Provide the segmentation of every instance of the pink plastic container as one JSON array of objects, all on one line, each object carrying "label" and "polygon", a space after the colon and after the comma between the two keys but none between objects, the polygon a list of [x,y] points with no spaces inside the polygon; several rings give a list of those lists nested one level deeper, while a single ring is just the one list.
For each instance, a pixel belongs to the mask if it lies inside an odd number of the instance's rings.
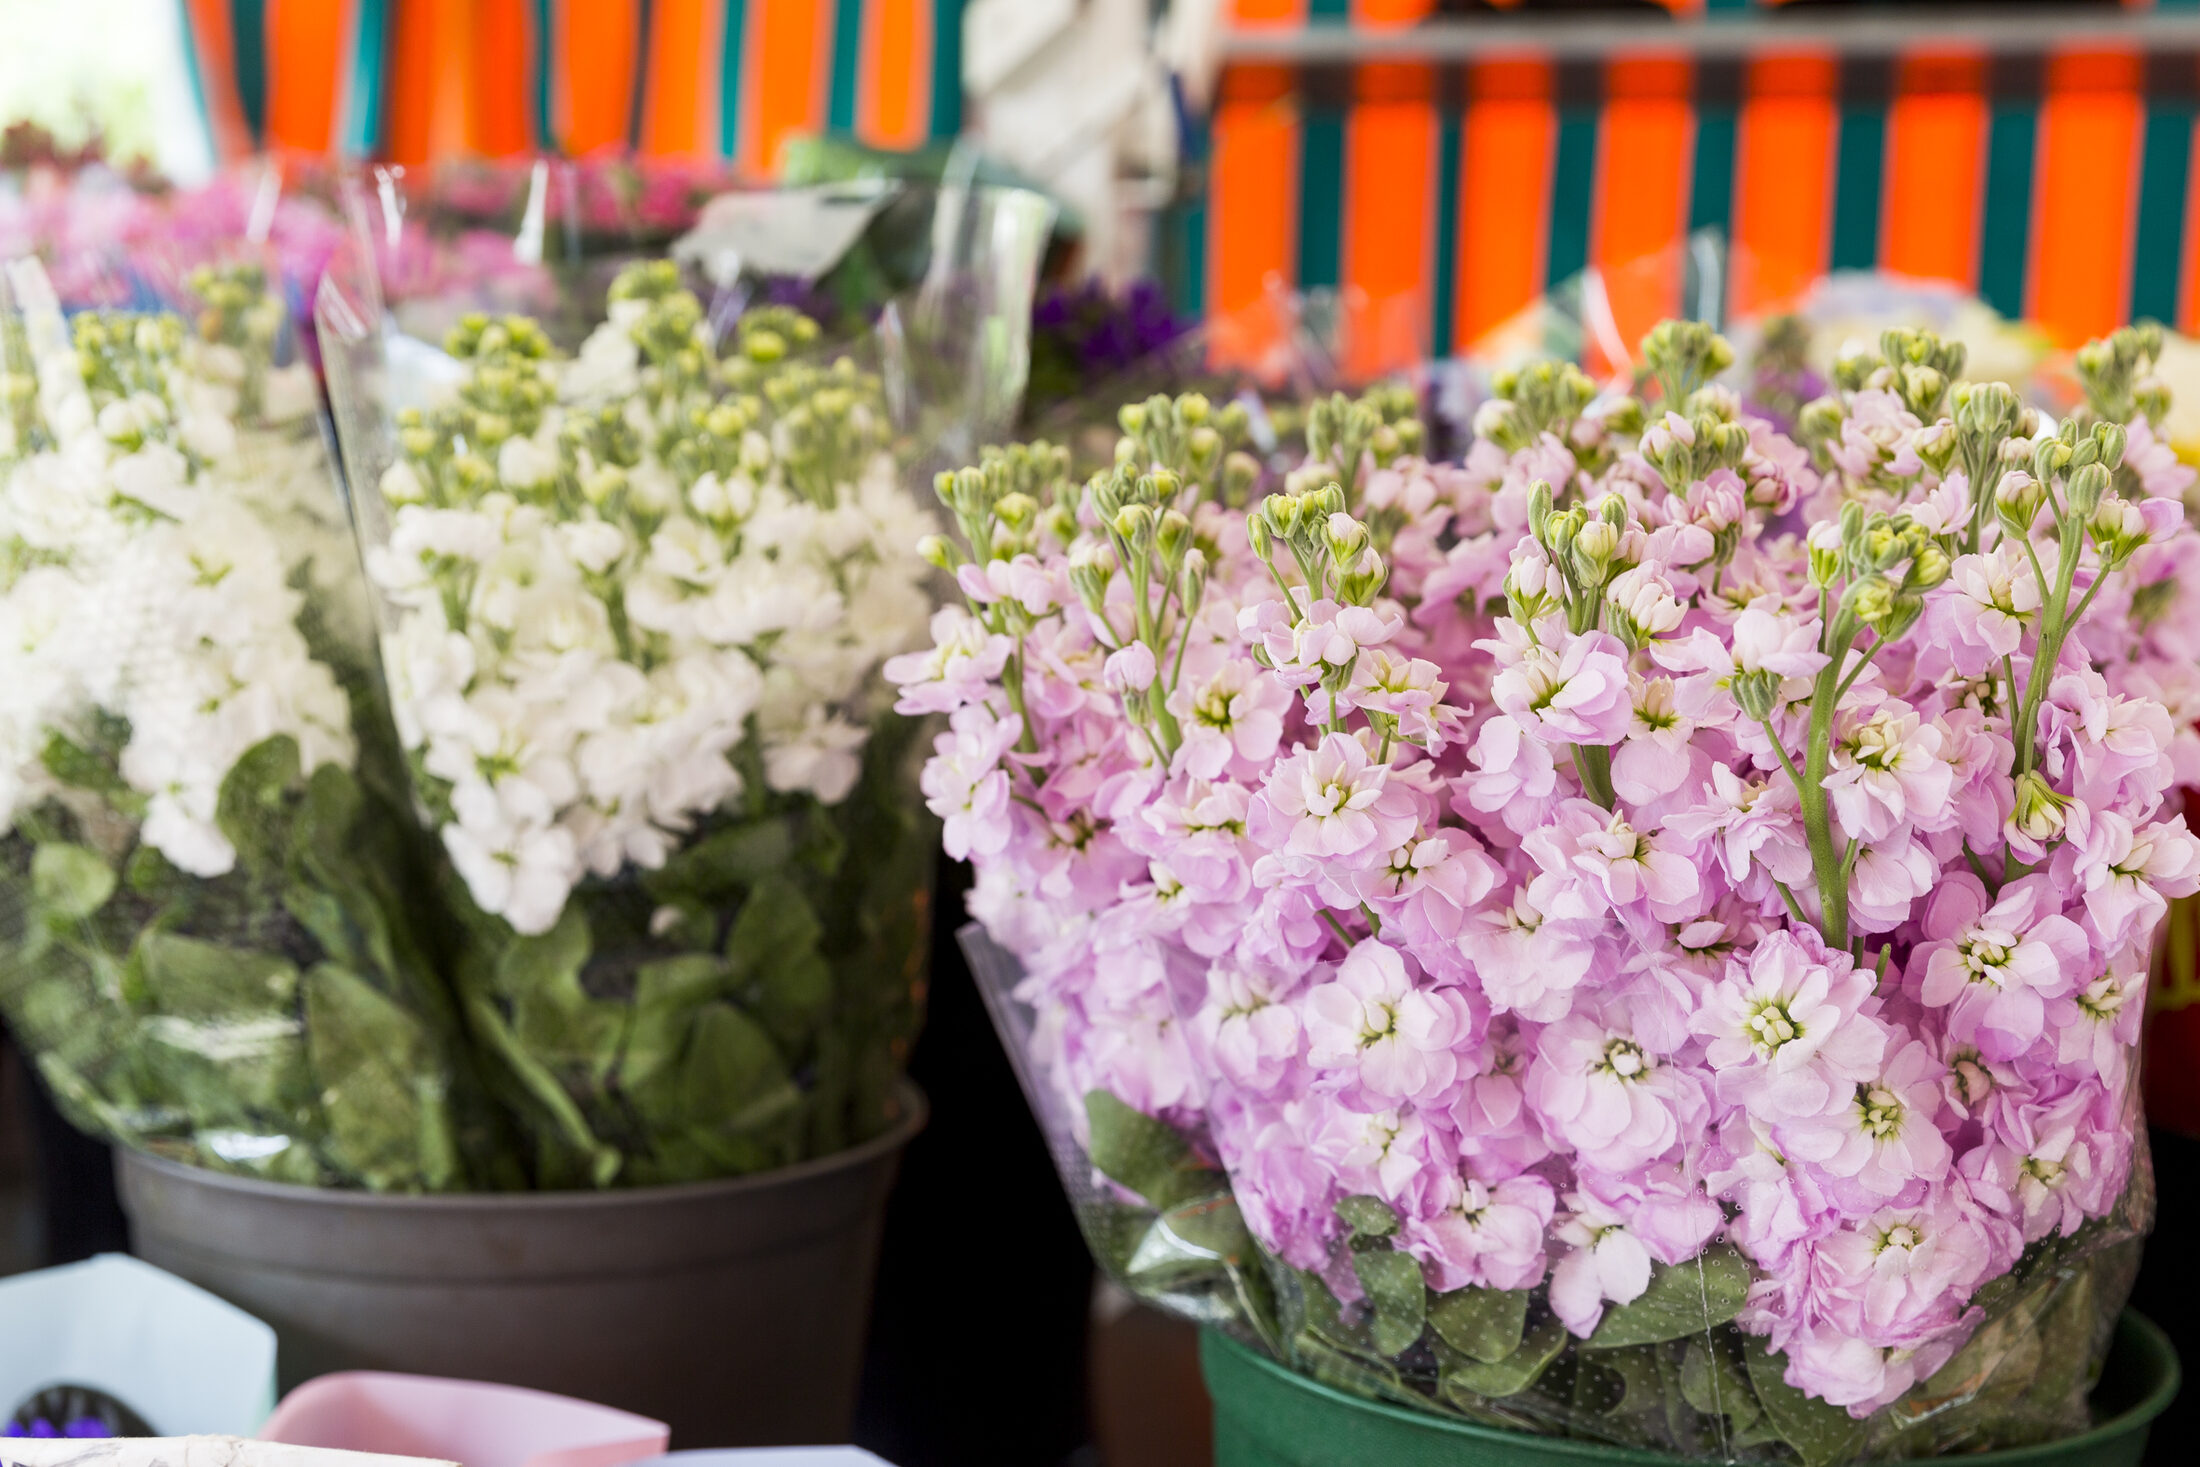
[{"label": "pink plastic container", "polygon": [[665,1423],[603,1406],[541,1391],[478,1382],[380,1372],[340,1372],[308,1381],[285,1396],[258,1435],[263,1441],[456,1461],[467,1467],[614,1467],[663,1454],[670,1435]]}]

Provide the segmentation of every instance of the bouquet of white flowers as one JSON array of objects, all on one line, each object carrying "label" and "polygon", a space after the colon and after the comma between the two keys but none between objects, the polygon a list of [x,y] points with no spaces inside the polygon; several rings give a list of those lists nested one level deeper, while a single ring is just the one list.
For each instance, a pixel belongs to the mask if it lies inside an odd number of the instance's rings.
[{"label": "bouquet of white flowers", "polygon": [[374,697],[364,595],[316,424],[311,373],[275,362],[285,317],[257,268],[204,269],[191,278],[194,326],[178,315],[86,313],[67,324],[41,268],[26,260],[8,269],[0,456],[0,1006],[60,1103],[83,1126],[167,1155],[279,1180],[419,1190],[488,1183],[493,1130],[459,1055],[457,1017],[417,931],[399,769]]},{"label": "bouquet of white flowers", "polygon": [[768,1168],[837,1149],[883,1130],[895,1116],[894,1084],[920,1014],[931,835],[914,800],[915,725],[892,714],[876,668],[923,636],[928,568],[912,547],[929,524],[897,472],[879,377],[818,351],[814,323],[779,307],[749,311],[721,341],[672,265],[652,262],[620,275],[603,321],[568,360],[532,320],[470,316],[450,333],[445,385],[408,394],[429,405],[386,413],[377,392],[402,396],[336,285],[323,297],[323,335],[382,620],[384,661],[414,791],[443,848],[467,936],[455,972],[467,1018],[528,1125],[540,1185],[670,1182]]}]

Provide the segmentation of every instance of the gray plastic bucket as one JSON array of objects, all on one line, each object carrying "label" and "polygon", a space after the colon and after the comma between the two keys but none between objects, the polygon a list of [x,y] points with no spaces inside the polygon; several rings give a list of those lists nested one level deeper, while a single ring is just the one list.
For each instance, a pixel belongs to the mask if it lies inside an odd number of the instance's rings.
[{"label": "gray plastic bucket", "polygon": [[882,1217],[902,1151],[927,1118],[922,1094],[903,1084],[898,1125],[878,1138],[832,1156],[760,1175],[704,1183],[596,1192],[389,1195],[256,1182],[119,1149],[117,1176],[137,1255],[228,1300],[277,1329],[282,1387],[337,1369],[385,1369],[521,1385],[600,1402],[668,1422],[675,1447],[835,1442],[848,1440]]}]

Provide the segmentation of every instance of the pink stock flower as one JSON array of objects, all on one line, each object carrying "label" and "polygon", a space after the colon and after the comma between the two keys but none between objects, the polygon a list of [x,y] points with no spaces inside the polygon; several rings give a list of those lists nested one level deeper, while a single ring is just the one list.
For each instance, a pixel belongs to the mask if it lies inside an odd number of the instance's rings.
[{"label": "pink stock flower", "polygon": [[1561,648],[1535,644],[1524,648],[1515,662],[1497,674],[1491,685],[1492,700],[1533,736],[1545,742],[1612,744],[1626,733],[1633,715],[1624,648],[1609,634],[1594,632],[1565,639]]},{"label": "pink stock flower", "polygon": [[1975,1327],[1976,1319],[1968,1317],[1917,1346],[1878,1346],[1849,1334],[1834,1325],[1812,1325],[1796,1331],[1787,1341],[1786,1382],[1797,1389],[1846,1409],[1853,1418],[1862,1419],[1899,1398],[1919,1381],[1927,1379],[1953,1356]]},{"label": "pink stock flower", "polygon": [[1021,720],[1013,715],[996,721],[982,707],[970,706],[955,713],[951,731],[935,737],[935,756],[925,767],[919,783],[930,810],[943,819],[942,845],[953,859],[996,854],[1005,848],[1009,838],[1010,779],[1000,762],[1021,736]]},{"label": "pink stock flower", "polygon": [[1703,802],[1671,812],[1665,819],[1666,832],[1707,847],[1730,883],[1744,891],[1761,872],[1790,885],[1808,880],[1811,870],[1807,840],[1793,783],[1782,776],[1755,778],[1715,761],[1700,792]]},{"label": "pink stock flower", "polygon": [[2101,1216],[2124,1186],[2131,1159],[2131,1144],[2105,1086],[2089,1080],[2057,1100],[2009,1107],[1983,1144],[1961,1157],[1960,1169],[1981,1201],[2021,1226],[2025,1242],[2032,1243],[2051,1234],[2070,1235],[2090,1216]]},{"label": "pink stock flower", "polygon": [[1373,762],[1360,740],[1348,734],[1330,733],[1315,747],[1297,749],[1272,769],[1255,804],[1254,827],[1257,838],[1296,857],[1356,862],[1395,847],[1413,833],[1419,821],[1407,789],[1390,781],[1391,767]]},{"label": "pink stock flower", "polygon": [[1596,950],[1588,923],[1551,920],[1536,901],[1532,885],[1518,887],[1509,904],[1477,912],[1463,927],[1458,941],[1476,968],[1483,990],[1495,1010],[1539,1022],[1561,1019],[1573,1005],[1573,991],[1587,975]]},{"label": "pink stock flower", "polygon": [[2083,931],[2060,912],[2060,898],[2048,876],[2036,875],[2008,884],[1990,908],[1979,883],[1965,873],[1947,879],[1926,906],[1924,930],[1928,940],[1913,951],[1909,964],[1923,1005],[1947,1009],[1947,1032],[1956,1040],[1974,1043],[1991,1060],[2013,1060],[2029,1049],[2042,1034],[2047,1000],[2065,995],[2077,982],[2091,954]]},{"label": "pink stock flower", "polygon": [[1259,772],[1273,756],[1280,741],[1290,696],[1285,686],[1253,664],[1235,657],[1220,661],[1202,684],[1195,685],[1187,678],[1168,699],[1166,705],[1184,732],[1174,767],[1200,778],[1215,779],[1231,768],[1250,774]]},{"label": "pink stock flower", "polygon": [[987,631],[984,624],[960,606],[946,606],[935,613],[930,624],[935,646],[927,651],[907,653],[888,659],[881,670],[885,680],[901,688],[896,711],[906,714],[952,712],[964,706],[985,701],[994,680],[999,678],[1015,645],[1012,637]]},{"label": "pink stock flower", "polygon": [[2027,557],[2003,543],[1981,553],[1956,557],[1947,582],[1928,596],[1923,625],[1962,675],[1975,678],[2019,650],[2027,621],[2040,610],[2039,582]]},{"label": "pink stock flower", "polygon": [[2116,812],[2102,811],[2093,816],[2082,850],[2067,844],[2057,851],[2055,869],[2059,885],[2074,881],[2082,891],[2091,931],[2103,949],[2114,949],[2152,932],[2166,908],[2166,898],[2189,895],[2200,888],[2200,844],[2186,829],[2183,815],[2141,827]]},{"label": "pink stock flower", "polygon": [[1866,1197],[1895,1198],[1916,1182],[1944,1174],[1952,1153],[1937,1125],[1942,1068],[1928,1047],[1913,1039],[1891,1050],[1873,1079],[1857,1083],[1843,1103],[1820,1115],[1790,1118],[1780,1123],[1775,1132],[1790,1159],[1805,1161],[1830,1178],[1853,1183]]},{"label": "pink stock flower", "polygon": [[1547,807],[1560,795],[1555,762],[1549,746],[1527,736],[1521,725],[1508,717],[1492,717],[1483,724],[1469,757],[1477,768],[1459,779],[1462,797],[1453,802],[1462,814],[1497,815],[1501,824],[1521,835],[1539,824]]},{"label": "pink stock flower", "polygon": [[1296,976],[1276,973],[1226,958],[1208,968],[1206,1000],[1193,1018],[1192,1031],[1220,1073],[1234,1084],[1256,1091],[1274,1088],[1300,1053],[1302,1027],[1297,1013],[1289,1001],[1299,985]]},{"label": "pink stock flower", "polygon": [[1618,1208],[1585,1191],[1566,1195],[1568,1211],[1554,1231],[1554,1239],[1573,1248],[1551,1271],[1550,1308],[1573,1335],[1586,1339],[1601,1321],[1607,1301],[1627,1305],[1642,1295],[1650,1283],[1653,1261],[1647,1245],[1630,1231]]},{"label": "pink stock flower", "polygon": [[1589,920],[1609,911],[1625,912],[1639,907],[1661,922],[1682,921],[1701,910],[1702,885],[1693,863],[1673,848],[1677,842],[1633,829],[1618,812],[1608,814],[1589,801],[1577,799],[1562,804],[1555,822],[1525,839],[1522,849],[1543,869],[1537,902],[1554,916]]},{"label": "pink stock flower", "polygon": [[1867,715],[1850,709],[1837,717],[1830,771],[1823,781],[1833,808],[1849,837],[1870,842],[1883,841],[1904,825],[1928,829],[1946,820],[1953,773],[1941,756],[1942,732],[1900,705],[1885,705]]},{"label": "pink stock flower", "polygon": [[1308,1041],[1308,1060],[1317,1070],[1350,1071],[1365,1093],[1389,1102],[1434,1100],[1452,1085],[1458,1074],[1459,1049],[1472,1046],[1476,1024],[1465,996],[1455,989],[1417,987],[1407,973],[1402,955],[1395,949],[1371,938],[1354,946],[1330,981],[1311,987],[1303,999],[1303,1019]]},{"label": "pink stock flower", "polygon": [[1550,1025],[1540,1036],[1526,1086],[1526,1098],[1548,1132],[1574,1148],[1584,1161],[1606,1172],[1624,1172],[1666,1155],[1682,1141],[1684,1120],[1692,1130],[1704,1122],[1705,1103],[1696,1076],[1639,1043],[1623,1011],[1594,1014],[1576,1011]]},{"label": "pink stock flower", "polygon": [[1542,1281],[1546,1268],[1545,1235],[1555,1209],[1555,1194],[1547,1179],[1528,1173],[1488,1183],[1473,1174],[1443,1173],[1429,1199],[1431,1214],[1405,1219],[1399,1245],[1425,1265],[1432,1288],[1445,1291],[1471,1287],[1512,1290],[1529,1288]]},{"label": "pink stock flower", "polygon": [[1503,870],[1463,831],[1427,831],[1392,851],[1386,859],[1352,873],[1352,894],[1382,911],[1386,923],[1397,922],[1408,943],[1432,948],[1457,940],[1468,912],[1476,908],[1504,876]]},{"label": "pink stock flower", "polygon": [[1877,1009],[1871,975],[1854,969],[1846,954],[1828,955],[1813,932],[1798,936],[1782,931],[1769,934],[1745,957],[1729,958],[1725,977],[1706,992],[1690,1026],[1706,1040],[1705,1058],[1716,1070],[1716,1095],[1767,1122],[1822,1115],[1854,1095],[1856,1085],[1874,1078],[1887,1044],[1886,1030],[1870,1016]]},{"label": "pink stock flower", "polygon": [[1673,682],[1663,677],[1635,680],[1631,702],[1632,715],[1626,738],[1611,759],[1614,791],[1629,804],[1645,804],[1682,789],[1697,766],[1693,744],[1694,724],[1677,711]]}]

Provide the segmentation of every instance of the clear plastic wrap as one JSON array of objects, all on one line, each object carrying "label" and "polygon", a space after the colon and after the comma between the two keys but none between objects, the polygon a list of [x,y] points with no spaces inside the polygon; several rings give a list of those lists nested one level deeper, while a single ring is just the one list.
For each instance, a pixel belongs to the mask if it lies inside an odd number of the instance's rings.
[{"label": "clear plastic wrap", "polygon": [[[892,710],[879,665],[923,641],[935,573],[916,546],[933,523],[902,471],[922,446],[896,436],[881,375],[823,342],[810,319],[775,305],[716,320],[668,261],[630,266],[611,284],[607,314],[567,358],[526,318],[462,316],[440,350],[390,331],[362,249],[331,271],[320,304],[325,358],[413,793],[442,848],[438,880],[467,931],[455,977],[470,1027],[526,1131],[539,1186],[666,1183],[765,1169],[837,1150],[881,1132],[897,1118],[895,1086],[921,1017],[934,832],[915,793],[921,724]],[[988,313],[972,324],[978,341],[1014,345],[1029,314],[1029,277],[1007,264],[985,287],[1013,330]],[[1003,383],[1021,384],[1021,360],[993,360]],[[1003,250],[1025,245],[1005,226],[993,238]]]},{"label": "clear plastic wrap", "polygon": [[950,851],[977,866],[966,944],[1102,1266],[1140,1297],[1259,1343],[1293,1368],[1358,1394],[1486,1423],[1718,1460],[1843,1464],[2048,1440],[2079,1430],[2153,1210],[2134,1069],[2149,959],[2166,903],[2200,885],[2200,847],[2169,800],[2191,764],[2173,617],[2200,588],[2180,496],[2193,476],[2160,448],[2153,337],[2126,331],[2078,356],[2087,406],[2055,425],[1999,385],[1961,386],[1962,349],[1923,333],[1891,332],[1784,436],[1714,381],[1733,355],[1707,328],[1669,323],[1643,343],[1644,400],[1602,393],[1577,369],[1540,363],[1498,376],[1462,465],[1429,464],[1397,394],[1314,405],[1305,466],[1272,480],[1240,449],[1247,418],[1190,395],[1127,406],[1115,468],[1079,485],[1045,444],[993,455],[942,490],[974,554],[959,574],[969,602],[902,696],[951,716],[926,779]]},{"label": "clear plastic wrap", "polygon": [[8,383],[0,496],[4,621],[5,835],[0,848],[0,1007],[56,1099],[77,1124],[122,1143],[215,1168],[289,1182],[419,1191],[493,1185],[508,1162],[498,1125],[466,1065],[456,1011],[433,963],[438,939],[417,885],[418,851],[376,677],[363,583],[324,445],[311,371],[289,360],[284,311],[258,264],[203,265],[182,279],[181,314],[87,312],[67,321],[40,265],[20,259],[8,267],[0,331]]}]

